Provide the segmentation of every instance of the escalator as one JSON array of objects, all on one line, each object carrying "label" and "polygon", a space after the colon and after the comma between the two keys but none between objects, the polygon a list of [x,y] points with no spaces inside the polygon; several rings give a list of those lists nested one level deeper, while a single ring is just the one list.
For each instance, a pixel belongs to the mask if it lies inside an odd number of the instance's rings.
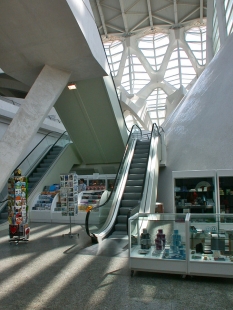
[{"label": "escalator", "polygon": [[[59,134],[55,132],[50,132],[42,139],[15,169],[19,168],[22,172],[22,174],[26,176],[28,180],[28,195],[29,197],[33,190],[37,185],[46,173],[62,151],[66,145],[70,143],[70,139],[67,133]],[[8,193],[6,184],[1,194],[0,193],[2,204],[0,204],[0,222],[6,220],[8,215],[7,208],[7,199]]]},{"label": "escalator", "polygon": [[114,187],[108,200],[104,204],[94,208],[87,213],[85,226],[87,234],[92,238],[93,242],[98,242],[106,238],[123,238],[127,236],[128,232],[128,218],[133,214],[137,212],[144,212],[149,213],[152,205],[156,203],[157,185],[159,163],[161,159],[161,149],[160,129],[154,123],[151,133],[144,138],[143,133],[137,125],[133,125],[127,144],[126,149],[117,174]]}]

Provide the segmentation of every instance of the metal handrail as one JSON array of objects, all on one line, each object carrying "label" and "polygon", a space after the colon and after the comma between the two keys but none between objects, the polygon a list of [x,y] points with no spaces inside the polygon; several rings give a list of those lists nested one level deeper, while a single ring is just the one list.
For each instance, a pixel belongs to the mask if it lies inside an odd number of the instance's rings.
[{"label": "metal handrail", "polygon": [[87,235],[88,235],[91,237],[92,237],[89,230],[89,226],[88,223],[90,212],[95,211],[95,210],[100,208],[106,205],[112,198],[112,194],[116,188],[117,184],[118,177],[120,170],[122,166],[127,152],[129,140],[130,140],[132,133],[133,135],[133,130],[136,128],[138,128],[140,132],[140,136],[142,139],[142,132],[139,126],[135,124],[136,125],[133,125],[131,129],[130,134],[128,137],[127,143],[126,146],[125,151],[120,164],[115,178],[114,185],[114,186],[107,200],[101,205],[95,207],[91,210],[88,210],[87,215],[86,213],[85,223],[85,227]]}]

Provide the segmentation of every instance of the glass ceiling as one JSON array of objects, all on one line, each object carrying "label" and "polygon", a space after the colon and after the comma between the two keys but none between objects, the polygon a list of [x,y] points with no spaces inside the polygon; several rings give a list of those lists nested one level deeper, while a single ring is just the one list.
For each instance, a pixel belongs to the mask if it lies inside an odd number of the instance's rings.
[{"label": "glass ceiling", "polygon": [[157,71],[159,70],[168,47],[169,42],[169,38],[167,34],[164,34],[160,33],[158,34],[151,34],[144,37],[139,40],[138,45],[139,48],[142,52],[154,70]]},{"label": "glass ceiling", "polygon": [[136,55],[132,54],[127,57],[125,65],[121,82],[121,84],[129,94],[135,94],[139,92],[150,80],[150,78],[145,69]]},{"label": "glass ceiling", "polygon": [[[167,103],[167,96],[173,93],[182,86],[188,91],[197,77],[197,73],[195,68],[205,66],[206,62],[206,26],[203,25],[199,27],[192,27],[184,32],[184,37],[177,39],[170,39],[169,33],[158,33],[148,34],[138,39],[135,38],[136,41],[132,48],[126,43],[124,38],[104,43],[105,49],[112,73],[118,82],[117,86],[119,98],[120,96],[120,86],[124,88],[126,95],[131,102],[130,107],[133,108],[134,104],[136,112],[140,103],[141,109],[146,108],[147,113],[152,123],[156,122],[158,125],[162,125],[166,117]],[[127,115],[126,121],[130,122],[129,126],[136,122],[137,117]],[[124,69],[119,71],[120,63]],[[121,58],[124,52],[124,60]]]}]

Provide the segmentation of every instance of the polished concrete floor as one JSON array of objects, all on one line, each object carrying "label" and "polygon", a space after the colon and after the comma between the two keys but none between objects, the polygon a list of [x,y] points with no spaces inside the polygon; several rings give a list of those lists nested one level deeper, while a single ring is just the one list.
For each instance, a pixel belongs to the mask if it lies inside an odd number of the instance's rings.
[{"label": "polished concrete floor", "polygon": [[[233,279],[197,277],[183,279],[178,275],[160,274],[145,272],[137,272],[131,278],[128,261],[128,248],[126,240],[107,240],[101,244],[92,245],[82,226],[72,225],[72,237],[63,234],[69,233],[69,226],[62,224],[51,224],[31,223],[31,235],[28,243],[21,242],[17,245],[9,243],[8,224],[0,224],[0,310],[17,309],[31,310],[36,309],[98,310],[127,309],[138,310],[156,309],[160,310],[167,309],[195,309],[202,310],[233,309]],[[233,275],[233,269],[228,271]]]}]

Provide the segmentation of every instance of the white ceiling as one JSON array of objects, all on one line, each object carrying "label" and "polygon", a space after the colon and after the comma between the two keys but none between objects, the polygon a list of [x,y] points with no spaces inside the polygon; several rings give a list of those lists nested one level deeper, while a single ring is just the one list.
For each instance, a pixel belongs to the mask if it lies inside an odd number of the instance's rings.
[{"label": "white ceiling", "polygon": [[113,35],[122,36],[128,36],[139,32],[149,27],[150,29],[161,28],[171,28],[184,26],[191,21],[198,19],[202,24],[202,19],[206,17],[207,11],[207,0],[187,0],[183,1],[179,0],[90,0],[91,5],[97,26],[101,35],[108,37]]}]

